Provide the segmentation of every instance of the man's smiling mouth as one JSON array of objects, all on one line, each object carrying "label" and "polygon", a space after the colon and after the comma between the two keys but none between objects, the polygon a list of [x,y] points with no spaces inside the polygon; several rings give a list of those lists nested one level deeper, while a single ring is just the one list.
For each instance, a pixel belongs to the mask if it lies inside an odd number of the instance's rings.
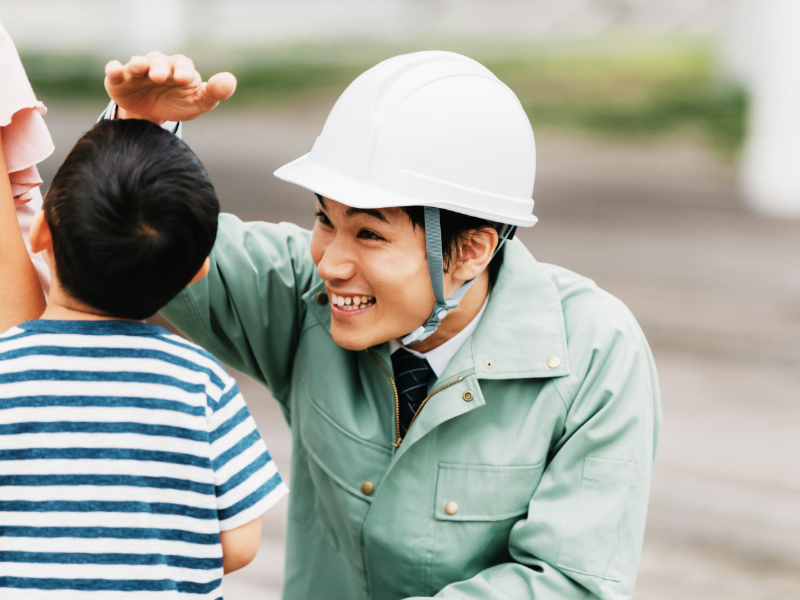
[{"label": "man's smiling mouth", "polygon": [[375,297],[364,295],[351,295],[345,296],[332,293],[331,296],[331,304],[344,311],[351,311],[363,309],[373,306],[376,302]]}]

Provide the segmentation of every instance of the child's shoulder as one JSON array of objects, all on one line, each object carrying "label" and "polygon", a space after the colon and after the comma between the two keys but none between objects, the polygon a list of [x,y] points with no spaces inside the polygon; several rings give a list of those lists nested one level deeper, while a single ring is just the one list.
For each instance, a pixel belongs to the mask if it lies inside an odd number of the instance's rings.
[{"label": "child's shoulder", "polygon": [[223,364],[212,354],[200,346],[176,334],[165,330],[156,337],[166,343],[172,353],[188,361],[192,362],[209,373],[212,383],[223,389],[231,387],[235,384],[235,380],[227,371]]},{"label": "child's shoulder", "polygon": [[26,329],[23,324],[18,326],[14,326],[5,331],[0,334],[0,355],[18,350],[22,346],[26,346],[30,344],[25,338],[29,338],[37,335],[37,332]]},{"label": "child's shoulder", "polygon": [[[73,356],[87,361],[120,360],[132,361],[128,366],[135,371],[150,369],[146,363],[140,361],[155,360],[165,365],[155,370],[192,385],[205,380],[210,395],[214,396],[234,386],[235,382],[220,361],[203,348],[160,326],[148,323],[127,321],[59,321],[37,320],[23,323],[0,334],[0,357],[13,358],[22,353],[26,355],[42,354],[47,356],[51,364],[58,357]],[[200,380],[193,373],[203,373],[207,376]]]},{"label": "child's shoulder", "polygon": [[212,354],[200,346],[186,339],[179,335],[170,332],[164,329],[163,332],[158,334],[157,338],[177,348],[181,348],[192,354],[199,360],[212,362],[220,368],[224,369],[222,363]]},{"label": "child's shoulder", "polygon": [[24,329],[23,329],[18,326],[14,326],[9,329],[1,333],[0,334],[0,344],[19,337],[21,335],[26,333]]}]

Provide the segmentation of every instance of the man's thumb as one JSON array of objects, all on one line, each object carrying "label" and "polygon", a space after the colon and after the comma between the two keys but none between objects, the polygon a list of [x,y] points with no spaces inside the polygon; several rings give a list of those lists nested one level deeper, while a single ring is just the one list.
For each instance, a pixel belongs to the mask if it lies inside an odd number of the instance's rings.
[{"label": "man's thumb", "polygon": [[236,89],[237,85],[237,81],[234,75],[226,72],[216,74],[209,79],[207,83],[206,90],[207,94],[216,102],[222,101],[232,96]]}]

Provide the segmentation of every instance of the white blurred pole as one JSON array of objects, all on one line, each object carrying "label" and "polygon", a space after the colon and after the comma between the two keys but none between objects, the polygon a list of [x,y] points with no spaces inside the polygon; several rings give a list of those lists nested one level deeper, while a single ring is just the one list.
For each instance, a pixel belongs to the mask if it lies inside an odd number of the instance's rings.
[{"label": "white blurred pole", "polygon": [[753,38],[755,34],[753,24],[758,17],[759,3],[752,0],[729,0],[728,8],[729,16],[721,49],[725,67],[732,76],[741,83],[747,86],[751,86],[754,69],[754,45]]},{"label": "white blurred pole", "polygon": [[750,47],[744,50],[744,56],[749,55],[746,77],[751,93],[751,104],[743,164],[743,184],[745,195],[755,211],[776,216],[800,217],[800,0],[743,0],[751,5],[743,11],[749,16],[749,34],[742,39],[748,40]]}]

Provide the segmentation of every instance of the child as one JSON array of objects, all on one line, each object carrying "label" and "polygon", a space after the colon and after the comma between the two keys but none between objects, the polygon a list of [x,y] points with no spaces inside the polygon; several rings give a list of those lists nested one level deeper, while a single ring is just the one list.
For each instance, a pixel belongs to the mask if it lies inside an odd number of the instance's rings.
[{"label": "child", "polygon": [[[184,597],[218,599],[222,575],[247,565],[256,554],[261,531],[261,515],[287,493],[234,381],[212,355],[164,329],[144,322],[183,288],[206,274],[216,234],[219,205],[212,185],[198,159],[180,139],[146,120],[102,121],[80,139],[56,174],[41,212],[34,219],[29,238],[33,252],[41,252],[52,273],[49,302],[43,315],[0,334],[0,596],[5,600],[20,598],[163,598]],[[0,206],[13,206],[0,143]]]}]

